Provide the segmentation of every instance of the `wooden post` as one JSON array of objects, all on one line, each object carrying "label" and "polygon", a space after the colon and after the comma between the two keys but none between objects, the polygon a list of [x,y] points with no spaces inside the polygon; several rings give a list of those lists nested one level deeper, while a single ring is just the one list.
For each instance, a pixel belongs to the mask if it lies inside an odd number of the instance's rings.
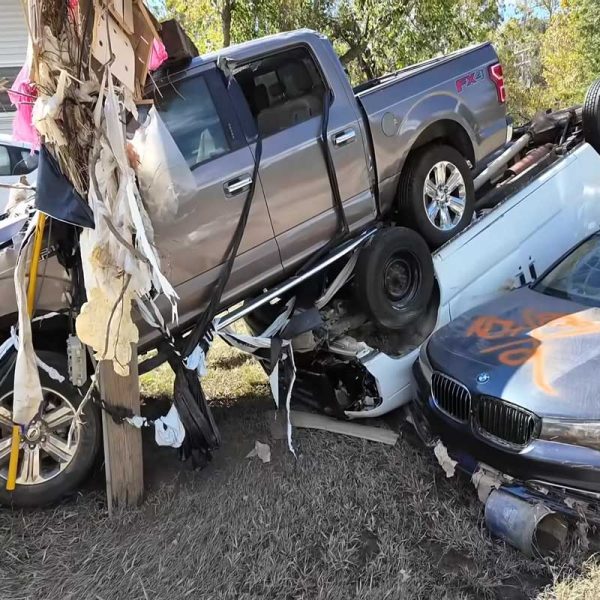
[{"label": "wooden post", "polygon": [[[106,411],[102,411],[104,449],[107,493],[109,515],[112,515],[114,508],[139,505],[143,497],[143,463],[141,430],[126,423],[117,424]],[[132,359],[129,366],[129,376],[121,377],[114,372],[111,361],[101,361],[99,371],[100,391],[105,402],[111,406],[118,406],[131,409],[136,415],[140,415],[140,404],[137,347],[132,348]]]}]

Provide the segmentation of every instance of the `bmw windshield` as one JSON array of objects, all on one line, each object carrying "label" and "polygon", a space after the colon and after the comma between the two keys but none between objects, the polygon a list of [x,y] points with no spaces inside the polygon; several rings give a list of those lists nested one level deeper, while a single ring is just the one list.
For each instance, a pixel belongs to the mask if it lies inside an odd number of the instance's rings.
[{"label": "bmw windshield", "polygon": [[600,307],[600,234],[596,234],[577,247],[555,267],[532,287],[536,291],[548,295],[562,298],[588,306]]}]

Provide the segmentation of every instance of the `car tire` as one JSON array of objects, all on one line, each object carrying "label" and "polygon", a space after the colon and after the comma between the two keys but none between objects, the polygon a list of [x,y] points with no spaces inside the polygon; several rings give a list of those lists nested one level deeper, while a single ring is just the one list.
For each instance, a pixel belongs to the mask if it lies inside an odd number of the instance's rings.
[{"label": "car tire", "polygon": [[[475,193],[471,171],[465,159],[455,148],[446,145],[432,144],[417,150],[409,157],[402,174],[399,189],[399,215],[405,224],[417,230],[429,244],[430,248],[434,249],[442,245],[468,226],[472,219],[475,205]],[[425,190],[428,183],[431,187],[429,193]],[[448,184],[457,186],[449,189]]]},{"label": "car tire", "polygon": [[[19,469],[16,489],[12,492],[6,491],[6,481],[7,461],[0,465],[0,504],[20,508],[30,508],[53,504],[75,491],[90,473],[94,465],[101,444],[101,425],[100,412],[92,402],[88,402],[81,414],[82,426],[74,439],[75,449],[70,460],[61,462],[56,460],[40,446],[39,452],[42,475],[46,474],[48,478],[37,483],[19,483],[19,478],[23,478],[24,453],[28,452],[23,443],[19,459]],[[39,351],[38,356],[42,361],[66,377],[63,382],[54,381],[43,369],[39,371],[41,384],[50,406],[64,408],[63,413],[74,414],[83,398],[87,386],[81,389],[72,385],[67,376],[67,358],[59,353]],[[50,434],[64,441],[70,424],[50,428],[44,419],[44,426],[40,428],[48,438],[40,437],[39,444],[44,439],[51,440]],[[0,406],[12,405],[13,378],[11,373],[0,388]],[[5,437],[10,435],[4,422],[2,426],[0,445]],[[58,408],[50,409],[44,414],[47,418]]]},{"label": "car tire", "polygon": [[428,305],[434,286],[434,274],[433,263],[429,248],[421,236],[413,230],[402,227],[392,227],[376,233],[361,250],[355,270],[355,289],[358,302],[380,329],[396,331],[403,328],[421,315]]},{"label": "car tire", "polygon": [[582,111],[582,123],[584,139],[600,154],[600,78],[590,85],[586,93]]}]

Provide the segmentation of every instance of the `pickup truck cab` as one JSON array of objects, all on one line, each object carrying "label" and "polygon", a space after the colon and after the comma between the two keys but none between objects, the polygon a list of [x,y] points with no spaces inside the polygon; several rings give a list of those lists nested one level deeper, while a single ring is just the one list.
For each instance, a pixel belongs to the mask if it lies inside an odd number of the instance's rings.
[{"label": "pickup truck cab", "polygon": [[[190,321],[200,311],[211,290],[251,186],[258,135],[262,142],[262,155],[246,230],[222,302],[224,308],[289,275],[335,236],[340,224],[331,189],[337,186],[350,236],[376,221],[394,221],[414,228],[435,248],[469,225],[475,202],[471,170],[506,142],[507,131],[504,88],[497,56],[491,44],[481,44],[366,83],[353,90],[329,40],[315,32],[304,30],[263,38],[228,48],[216,54],[195,58],[183,68],[170,66],[156,75],[149,94],[194,176],[195,192],[181,203],[172,217],[154,222],[156,241],[166,274],[178,289],[180,322]],[[322,142],[325,107],[327,114],[325,149]],[[330,155],[333,173],[328,168],[326,153]]]}]

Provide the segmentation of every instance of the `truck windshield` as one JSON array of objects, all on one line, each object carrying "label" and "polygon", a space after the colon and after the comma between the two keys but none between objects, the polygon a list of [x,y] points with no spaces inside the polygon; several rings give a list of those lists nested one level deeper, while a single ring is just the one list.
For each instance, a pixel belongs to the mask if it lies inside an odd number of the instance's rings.
[{"label": "truck windshield", "polygon": [[535,285],[533,289],[541,293],[566,299],[589,306],[600,307],[600,234],[596,234],[587,240],[576,248],[562,261]]}]

